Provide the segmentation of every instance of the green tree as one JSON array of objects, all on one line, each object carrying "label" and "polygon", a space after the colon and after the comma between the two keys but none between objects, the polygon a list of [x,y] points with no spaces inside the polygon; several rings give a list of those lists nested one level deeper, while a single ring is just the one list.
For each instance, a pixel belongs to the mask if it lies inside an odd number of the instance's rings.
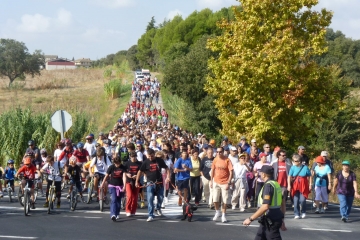
[{"label": "green tree", "polygon": [[0,39],[0,75],[4,76],[9,78],[9,88],[13,82],[17,78],[21,78],[25,79],[25,74],[29,74],[33,77],[36,75],[40,75],[40,67],[45,64],[45,60],[44,56],[40,50],[37,50],[32,54],[29,53],[27,48],[23,42],[19,42],[15,40],[11,39]]},{"label": "green tree", "polygon": [[319,13],[310,9],[317,4],[318,0],[285,0],[273,1],[241,0],[242,11],[235,10],[235,20],[231,22],[222,21],[219,25],[223,31],[222,35],[214,39],[209,40],[208,46],[212,51],[220,53],[219,58],[213,58],[209,60],[209,66],[214,75],[207,78],[206,90],[216,97],[215,103],[223,126],[222,133],[236,139],[243,134],[284,146],[293,146],[304,140],[314,132],[301,121],[306,115],[313,124],[320,121],[328,116],[329,109],[340,107],[341,103],[339,94],[329,78],[329,69],[319,66],[311,57],[322,54],[327,51],[325,38],[326,30],[332,18],[332,13],[323,9]]},{"label": "green tree", "polygon": [[127,61],[128,59],[130,69],[132,70],[136,70],[136,69],[140,68],[138,59],[137,59],[136,55],[138,51],[137,50],[137,45],[132,45],[128,50],[126,56]]},{"label": "green tree", "polygon": [[152,29],[155,29],[156,28],[156,24],[155,26],[156,22],[154,16],[152,16],[152,17],[146,28],[146,32],[147,32]]},{"label": "green tree", "polygon": [[137,48],[138,52],[137,52],[136,56],[139,61],[139,64],[143,67],[151,67],[155,65],[154,58],[154,52],[152,48],[152,41],[156,33],[156,29],[154,28],[144,33],[138,41]]}]

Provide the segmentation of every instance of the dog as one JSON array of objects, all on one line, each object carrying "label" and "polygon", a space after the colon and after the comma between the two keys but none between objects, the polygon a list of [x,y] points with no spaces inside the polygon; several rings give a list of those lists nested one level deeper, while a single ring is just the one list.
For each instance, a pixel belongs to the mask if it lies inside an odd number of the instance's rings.
[{"label": "dog", "polygon": [[189,203],[184,202],[184,205],[182,206],[183,210],[183,216],[181,220],[183,221],[184,220],[187,218],[189,223],[190,222],[191,222],[193,216],[193,212],[197,210],[197,207]]}]

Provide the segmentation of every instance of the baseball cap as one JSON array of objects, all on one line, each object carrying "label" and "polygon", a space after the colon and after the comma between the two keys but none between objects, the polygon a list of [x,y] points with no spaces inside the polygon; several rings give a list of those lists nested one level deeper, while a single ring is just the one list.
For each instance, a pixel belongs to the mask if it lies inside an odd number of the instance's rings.
[{"label": "baseball cap", "polygon": [[204,144],[203,147],[204,149],[208,149],[209,147],[209,145],[208,144]]},{"label": "baseball cap", "polygon": [[246,140],[246,137],[245,136],[241,136],[240,140]]},{"label": "baseball cap", "polygon": [[251,142],[252,143],[256,143],[256,139],[252,139]]},{"label": "baseball cap", "polygon": [[342,163],[342,165],[350,165],[350,162],[348,160],[344,160]]},{"label": "baseball cap", "polygon": [[318,156],[318,158],[317,156],[315,160],[316,162],[317,163],[325,164],[325,161],[322,156]]},{"label": "baseball cap", "polygon": [[196,135],[200,136],[203,134],[199,133]]},{"label": "baseball cap", "polygon": [[211,139],[209,143],[211,144],[215,144],[217,142],[213,139]]},{"label": "baseball cap", "polygon": [[324,156],[327,157],[328,156],[328,152],[326,151],[322,151],[320,155],[320,156]]},{"label": "baseball cap", "polygon": [[233,146],[232,147],[231,145],[230,150],[235,151],[237,151],[237,148]]},{"label": "baseball cap", "polygon": [[225,135],[223,138],[224,141],[227,141],[228,139],[227,135],[226,137]]},{"label": "baseball cap", "polygon": [[266,158],[267,154],[265,153],[260,153],[259,158],[261,158],[265,156]]},{"label": "baseball cap", "polygon": [[101,132],[100,131],[99,136],[103,136],[104,134],[105,133]]},{"label": "baseball cap", "polygon": [[305,147],[304,146],[300,146],[299,145],[298,150],[303,149],[301,150],[305,150]]},{"label": "baseball cap", "polygon": [[260,171],[261,172],[266,174],[271,175],[274,173],[274,170],[272,166],[267,165],[263,165]]}]

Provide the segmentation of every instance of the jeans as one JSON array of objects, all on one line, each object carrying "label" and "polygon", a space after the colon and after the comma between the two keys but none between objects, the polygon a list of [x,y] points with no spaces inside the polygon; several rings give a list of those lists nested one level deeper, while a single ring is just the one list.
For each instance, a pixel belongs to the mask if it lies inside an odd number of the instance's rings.
[{"label": "jeans", "polygon": [[154,205],[153,200],[154,202],[154,197],[157,196],[157,209],[161,209],[161,205],[163,201],[164,189],[163,185],[161,184],[155,184],[147,187],[147,193],[148,209],[148,213],[149,217],[154,217],[154,213],[153,215],[154,209]]},{"label": "jeans", "polygon": [[343,217],[348,218],[351,211],[351,208],[353,203],[354,197],[352,196],[348,196],[341,194],[337,194],[340,204],[340,211],[341,217]]},{"label": "jeans", "polygon": [[110,187],[109,186],[109,190],[108,190],[111,196],[110,213],[110,217],[113,216],[119,216],[120,214],[121,199],[123,194],[124,193],[120,193],[118,197],[116,193],[116,188]]},{"label": "jeans", "polygon": [[306,198],[298,191],[296,191],[293,198],[294,204],[294,215],[296,216],[300,216],[300,206],[301,208],[301,213],[306,213]]},{"label": "jeans", "polygon": [[191,194],[191,195],[195,197],[195,203],[199,203],[201,199],[200,182],[200,176],[196,176],[198,177],[190,177]]}]

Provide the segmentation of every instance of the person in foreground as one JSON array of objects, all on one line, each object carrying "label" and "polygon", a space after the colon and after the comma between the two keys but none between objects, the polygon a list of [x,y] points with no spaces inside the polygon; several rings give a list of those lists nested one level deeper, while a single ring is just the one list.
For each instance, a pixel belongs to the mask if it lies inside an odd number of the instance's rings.
[{"label": "person in foreground", "polygon": [[261,217],[259,221],[260,225],[259,229],[256,235],[255,240],[266,240],[264,239],[282,240],[279,229],[283,231],[287,230],[285,226],[284,219],[286,208],[285,202],[282,197],[282,190],[280,186],[277,182],[273,180],[274,169],[270,166],[266,165],[262,166],[260,174],[265,183],[259,194],[258,199],[258,204],[259,208],[252,216],[244,220],[243,225],[248,226],[257,218]]}]

